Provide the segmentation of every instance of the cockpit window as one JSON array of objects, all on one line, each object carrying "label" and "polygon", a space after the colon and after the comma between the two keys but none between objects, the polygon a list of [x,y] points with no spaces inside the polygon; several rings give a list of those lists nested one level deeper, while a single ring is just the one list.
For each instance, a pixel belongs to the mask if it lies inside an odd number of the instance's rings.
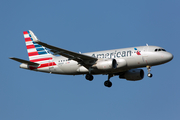
[{"label": "cockpit window", "polygon": [[160,51],[167,51],[164,49],[155,49],[155,52]]}]

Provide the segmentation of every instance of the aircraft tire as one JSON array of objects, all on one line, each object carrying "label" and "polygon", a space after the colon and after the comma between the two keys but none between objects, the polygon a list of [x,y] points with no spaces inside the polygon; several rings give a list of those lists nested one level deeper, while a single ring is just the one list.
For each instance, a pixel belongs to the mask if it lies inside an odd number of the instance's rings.
[{"label": "aircraft tire", "polygon": [[149,72],[147,76],[151,78],[153,75],[150,73]]},{"label": "aircraft tire", "polygon": [[107,87],[111,87],[112,86],[112,82],[108,80],[104,82],[104,85]]},{"label": "aircraft tire", "polygon": [[92,81],[94,79],[93,75],[89,74],[86,74],[86,78],[87,80]]}]

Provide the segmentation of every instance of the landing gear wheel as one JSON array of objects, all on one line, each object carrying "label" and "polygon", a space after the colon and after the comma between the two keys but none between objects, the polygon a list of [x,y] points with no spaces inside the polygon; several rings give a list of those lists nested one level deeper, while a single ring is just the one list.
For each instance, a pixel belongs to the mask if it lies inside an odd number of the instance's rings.
[{"label": "landing gear wheel", "polygon": [[86,74],[85,78],[90,81],[92,81],[94,77],[90,74]]},{"label": "landing gear wheel", "polygon": [[147,76],[151,78],[153,75],[150,73],[149,72]]},{"label": "landing gear wheel", "polygon": [[111,87],[112,86],[112,82],[108,80],[104,82],[104,85],[107,87]]},{"label": "landing gear wheel", "polygon": [[153,76],[150,72],[151,70],[151,66],[146,66],[148,71],[148,72],[147,76],[151,78]]}]

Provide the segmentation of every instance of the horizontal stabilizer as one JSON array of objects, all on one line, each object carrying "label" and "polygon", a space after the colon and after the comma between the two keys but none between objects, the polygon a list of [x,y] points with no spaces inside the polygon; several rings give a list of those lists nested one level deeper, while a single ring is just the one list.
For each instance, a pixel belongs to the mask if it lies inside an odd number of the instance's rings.
[{"label": "horizontal stabilizer", "polygon": [[11,57],[9,58],[18,62],[30,65],[38,65],[40,64],[36,63],[25,60],[13,57]]}]

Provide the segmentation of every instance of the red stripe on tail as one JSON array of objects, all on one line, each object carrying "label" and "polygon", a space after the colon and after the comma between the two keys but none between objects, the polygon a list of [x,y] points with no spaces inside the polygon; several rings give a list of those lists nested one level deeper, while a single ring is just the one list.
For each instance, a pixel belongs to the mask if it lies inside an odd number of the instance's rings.
[{"label": "red stripe on tail", "polygon": [[27,42],[32,41],[30,37],[29,38],[25,38],[25,42]]},{"label": "red stripe on tail", "polygon": [[39,55],[37,51],[35,52],[31,52],[27,54],[30,56]]},{"label": "red stripe on tail", "polygon": [[24,31],[23,34],[28,34],[28,32],[26,31]]},{"label": "red stripe on tail", "polygon": [[26,45],[27,49],[31,49],[36,47],[33,45],[28,45],[27,46]]}]

